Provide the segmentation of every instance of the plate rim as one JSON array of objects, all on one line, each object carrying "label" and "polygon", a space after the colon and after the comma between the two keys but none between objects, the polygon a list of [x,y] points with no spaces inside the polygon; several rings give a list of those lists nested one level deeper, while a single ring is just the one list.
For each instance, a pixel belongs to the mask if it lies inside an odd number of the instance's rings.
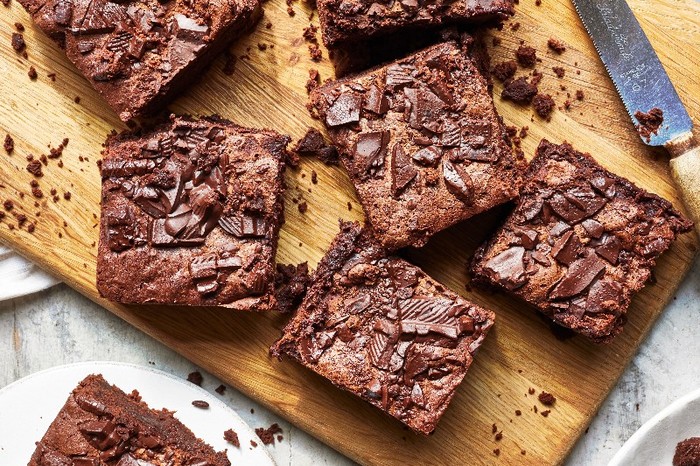
[{"label": "plate rim", "polygon": [[622,466],[624,461],[631,450],[636,445],[648,434],[651,429],[668,416],[677,412],[687,404],[700,398],[700,388],[697,388],[675,400],[665,407],[639,427],[627,440],[608,463],[608,466]]},{"label": "plate rim", "polygon": [[[167,378],[175,382],[206,395],[208,399],[214,400],[218,407],[225,410],[234,415],[238,422],[246,427],[253,436],[256,435],[254,429],[229,405],[202,387],[187,381],[177,376],[157,368],[134,363],[102,360],[90,360],[58,365],[34,372],[10,383],[0,389],[0,397],[6,392],[36,377],[66,369],[83,367],[87,368],[92,367],[107,366],[126,367],[132,369],[147,371]],[[261,450],[271,466],[276,466],[276,463],[268,450],[265,446]],[[159,408],[168,408],[164,406]]]}]

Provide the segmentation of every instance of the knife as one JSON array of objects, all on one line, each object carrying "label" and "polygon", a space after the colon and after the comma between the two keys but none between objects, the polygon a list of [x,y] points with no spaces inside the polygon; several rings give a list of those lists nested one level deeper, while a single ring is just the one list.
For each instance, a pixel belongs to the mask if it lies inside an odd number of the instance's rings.
[{"label": "knife", "polygon": [[[689,214],[695,224],[695,231],[700,236],[700,146],[692,134],[693,124],[675,89],[647,38],[625,0],[573,0],[575,7],[633,122],[639,129],[643,142],[651,146],[664,146],[671,156],[670,163],[671,172]],[[645,127],[640,120],[653,109],[651,117],[658,116],[658,108],[663,113],[663,121],[656,131],[649,132],[655,125]]]}]

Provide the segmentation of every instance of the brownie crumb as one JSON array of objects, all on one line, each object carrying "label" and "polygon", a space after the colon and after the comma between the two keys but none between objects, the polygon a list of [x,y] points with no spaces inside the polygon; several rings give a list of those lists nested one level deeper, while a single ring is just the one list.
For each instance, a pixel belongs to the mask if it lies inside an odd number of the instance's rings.
[{"label": "brownie crumb", "polygon": [[519,104],[530,104],[538,91],[537,86],[532,84],[524,77],[519,77],[519,78],[506,82],[502,93],[501,97]]},{"label": "brownie crumb", "polygon": [[660,126],[663,124],[664,119],[662,110],[658,108],[653,108],[648,112],[644,112],[637,110],[634,115],[638,122],[637,129],[641,137],[645,139],[648,143],[650,140],[652,135],[656,135]]},{"label": "brownie crumb", "polygon": [[194,400],[193,402],[192,400],[192,405],[198,408],[205,409],[209,408],[209,403],[203,400]]},{"label": "brownie crumb", "polygon": [[283,436],[281,435],[277,435],[277,437],[276,437],[278,442],[281,442],[283,440]]},{"label": "brownie crumb", "polygon": [[238,435],[233,429],[229,429],[224,432],[224,439],[235,447],[238,448],[240,447],[240,442],[238,436]]},{"label": "brownie crumb", "polygon": [[529,388],[528,390],[528,394],[532,395],[535,394],[535,389],[533,388]]},{"label": "brownie crumb", "polygon": [[522,455],[526,455],[526,450],[521,450],[520,453]]},{"label": "brownie crumb", "polygon": [[520,65],[526,68],[530,68],[534,67],[537,62],[536,51],[533,47],[522,45],[515,51],[516,59]]},{"label": "brownie crumb", "polygon": [[533,70],[532,73],[532,78],[529,82],[534,86],[538,86],[544,76],[543,73],[542,73],[537,70]]},{"label": "brownie crumb", "polygon": [[584,92],[581,90],[577,90],[575,96],[578,101],[582,101],[584,98]]},{"label": "brownie crumb", "polygon": [[27,232],[32,233],[34,232],[36,227],[34,223],[29,223],[27,226]]},{"label": "brownie crumb", "polygon": [[[253,448],[255,448],[259,445],[253,440],[250,440],[250,443]],[[290,16],[293,16],[293,14],[290,14]],[[290,7],[289,7],[290,9],[292,8]]]},{"label": "brownie crumb", "polygon": [[25,49],[26,45],[25,41],[22,34],[20,33],[12,33],[11,40],[11,44],[13,48],[16,52],[21,52]]},{"label": "brownie crumb", "polygon": [[265,24],[265,28],[267,29],[271,29],[273,25],[273,23],[272,22],[268,22]]},{"label": "brownie crumb", "polygon": [[503,433],[501,432],[497,432],[495,436],[495,440],[498,441],[502,440],[503,436]]},{"label": "brownie crumb", "polygon": [[3,146],[5,151],[8,153],[6,154],[10,154],[13,152],[14,148],[14,141],[10,134],[6,134],[6,137],[5,137]]},{"label": "brownie crumb", "polygon": [[318,177],[317,172],[314,171],[316,170],[312,170],[311,175],[311,180],[313,184],[318,184]]},{"label": "brownie crumb", "polygon": [[555,103],[551,96],[547,94],[537,94],[533,100],[533,106],[536,112],[540,117],[545,118],[549,117],[549,116],[555,107]]},{"label": "brownie crumb", "polygon": [[35,70],[34,66],[30,66],[28,73],[30,80],[36,80],[38,76],[36,69]]},{"label": "brownie crumb", "polygon": [[492,434],[493,434],[497,433],[498,429],[496,424],[494,424],[496,423],[492,424]]},{"label": "brownie crumb", "polygon": [[501,82],[505,82],[514,77],[517,69],[517,63],[513,60],[497,63],[492,69],[491,72],[495,79]]},{"label": "brownie crumb", "polygon": [[535,3],[536,6],[541,6],[542,1],[540,0],[536,0]]},{"label": "brownie crumb", "polygon": [[497,448],[493,450],[493,452],[495,456],[499,456],[500,454],[500,449]]},{"label": "brownie crumb", "polygon": [[320,85],[320,75],[317,69],[309,69],[309,78],[306,83],[306,87],[307,93],[309,93]]},{"label": "brownie crumb", "polygon": [[306,202],[302,202],[298,204],[298,208],[299,212],[303,214],[307,212],[308,208],[308,206]]},{"label": "brownie crumb", "polygon": [[565,70],[563,67],[555,66],[556,67],[552,67],[552,69],[558,78],[562,79],[565,75]]},{"label": "brownie crumb", "polygon": [[226,61],[224,62],[223,71],[224,74],[230,76],[234,74],[237,61],[237,57],[233,54],[228,51],[225,53]]},{"label": "brownie crumb", "polygon": [[540,413],[543,417],[548,417],[549,413],[550,415],[551,410],[545,410]]},{"label": "brownie crumb", "polygon": [[[527,136],[529,129],[529,127],[528,126],[524,126],[520,129],[519,136],[522,140],[523,139]],[[521,373],[520,371],[519,369],[519,373]]]},{"label": "brownie crumb", "polygon": [[195,371],[188,374],[187,379],[190,382],[196,385],[201,386],[201,385],[203,381],[203,377],[202,375],[199,371]]},{"label": "brownie crumb", "polygon": [[352,206],[351,202],[348,201],[347,204],[348,211],[352,211]]},{"label": "brownie crumb", "polygon": [[541,403],[547,406],[551,406],[556,402],[556,398],[550,393],[543,391],[539,394],[538,398]]},{"label": "brownie crumb", "polygon": [[41,198],[43,197],[43,193],[41,189],[37,187],[32,187],[32,195],[37,198]]},{"label": "brownie crumb", "polygon": [[256,428],[255,432],[262,441],[264,445],[274,444],[275,438],[275,434],[281,433],[282,431],[281,427],[277,423],[273,423],[268,429],[262,428]]},{"label": "brownie crumb", "polygon": [[65,200],[71,200],[72,194],[71,196],[71,192],[67,191],[68,192],[64,192],[63,196]]},{"label": "brownie crumb", "polygon": [[318,44],[309,44],[308,47],[311,58],[312,61],[317,62],[321,61],[322,57],[322,52]]},{"label": "brownie crumb", "polygon": [[313,25],[309,25],[309,27],[305,28],[304,28],[302,36],[307,41],[315,43],[317,42],[317,32],[318,28],[317,27]]},{"label": "brownie crumb", "polygon": [[285,313],[295,310],[300,304],[306,292],[310,279],[308,265],[307,261],[296,265],[291,265],[277,264],[276,268],[275,285],[275,294],[278,304],[278,308],[280,312]]},{"label": "brownie crumb", "polygon": [[516,416],[520,416],[522,415],[522,411],[520,410],[515,410],[515,414]]},{"label": "brownie crumb", "polygon": [[322,134],[316,129],[310,128],[304,136],[298,142],[294,148],[293,151],[304,156],[314,156],[318,158],[327,165],[338,165],[339,161],[336,146],[328,145],[325,141]]},{"label": "brownie crumb", "polygon": [[547,43],[548,47],[552,50],[558,54],[562,53],[566,50],[566,46],[563,42],[559,40],[554,38],[550,38]]},{"label": "brownie crumb", "polygon": [[77,104],[79,104],[81,100],[82,99],[78,96],[77,95],[74,99],[74,102]]},{"label": "brownie crumb", "polygon": [[215,390],[215,392],[221,395],[222,395],[225,393],[226,387],[225,385],[221,384]]},{"label": "brownie crumb", "polygon": [[25,29],[22,23],[16,22],[14,24],[15,29],[20,32],[23,32]]},{"label": "brownie crumb", "polygon": [[42,167],[42,163],[38,160],[34,160],[30,162],[29,162],[26,167],[27,171],[36,177],[40,177],[43,176]]}]

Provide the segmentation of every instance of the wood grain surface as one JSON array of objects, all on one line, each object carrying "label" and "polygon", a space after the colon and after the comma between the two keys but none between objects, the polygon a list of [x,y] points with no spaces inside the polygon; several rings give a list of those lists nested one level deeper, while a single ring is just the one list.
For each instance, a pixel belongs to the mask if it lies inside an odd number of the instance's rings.
[{"label": "wood grain surface", "polygon": [[[0,201],[13,200],[14,208],[0,224],[0,240],[65,280],[69,285],[345,454],[363,464],[560,464],[588,423],[672,295],[695,255],[697,243],[693,235],[685,235],[660,259],[653,282],[634,298],[625,332],[610,346],[598,347],[577,338],[559,341],[530,307],[505,296],[466,288],[466,262],[477,245],[506,212],[499,208],[438,234],[424,249],[407,251],[406,256],[444,284],[497,313],[497,323],[433,437],[416,436],[382,413],[291,362],[270,360],[266,349],[279,335],[285,316],[246,314],[216,309],[118,306],[100,299],[94,287],[100,180],[96,163],[107,132],[125,127],[72,66],[57,46],[35,28],[19,4],[13,1],[0,18],[0,139],[10,132],[17,145],[10,157],[0,149]],[[549,122],[496,97],[497,106],[508,125],[530,126],[522,145],[528,159],[541,138],[572,142],[578,149],[591,152],[601,164],[681,206],[664,154],[642,145],[570,3],[562,0],[543,0],[539,8],[533,0],[521,0],[515,17],[497,35],[503,42],[492,50],[494,63],[511,57],[521,39],[537,49],[544,78],[539,88],[552,94],[559,106]],[[218,59],[200,81],[170,107],[175,113],[218,114],[247,126],[271,127],[299,139],[309,126],[320,126],[305,112],[307,69],[318,68],[324,80],[333,74],[325,49],[323,63],[313,64],[301,35],[312,11],[305,4],[293,3],[296,15],[289,18],[285,2],[274,0],[265,3],[265,16],[255,31],[231,49],[239,58],[233,77],[222,74],[223,58]],[[278,260],[285,263],[306,261],[315,266],[337,230],[337,218],[362,219],[362,213],[344,171],[305,159],[298,171],[288,171],[287,222],[282,230]],[[629,1],[695,122],[700,115],[700,3],[693,0]],[[32,197],[26,156],[44,154],[66,137],[71,139],[60,160],[49,160],[39,184],[44,198]],[[25,25],[29,59],[24,59],[10,47],[10,35],[17,20]],[[558,400],[547,418],[535,396],[544,389],[554,394]],[[545,42],[555,36],[568,44],[561,56],[548,50]],[[302,199],[308,203],[308,211],[301,215],[292,199]],[[567,76],[557,80],[551,67],[564,66]],[[14,214],[25,214],[30,219],[19,229]],[[32,64],[40,77],[31,82],[26,74]],[[494,423],[504,435],[498,442],[491,431]],[[567,91],[572,95],[571,109],[563,109]],[[584,90],[584,101],[572,98],[576,90]],[[318,172],[318,184],[311,183],[311,170]],[[27,224],[36,223],[36,231],[27,233]],[[55,82],[46,75],[55,72]],[[55,188],[57,201],[49,194]]]}]

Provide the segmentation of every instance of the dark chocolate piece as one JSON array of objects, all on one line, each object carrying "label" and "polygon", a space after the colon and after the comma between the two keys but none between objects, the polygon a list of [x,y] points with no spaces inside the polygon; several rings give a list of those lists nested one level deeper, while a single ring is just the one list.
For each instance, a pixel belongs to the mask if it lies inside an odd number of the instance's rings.
[{"label": "dark chocolate piece", "polygon": [[341,161],[349,173],[376,236],[383,245],[392,248],[424,245],[432,235],[456,223],[516,197],[521,181],[521,165],[513,155],[486,83],[463,48],[451,41],[436,45],[403,59],[355,76],[328,83],[312,92],[310,102],[328,128],[331,138],[341,154]]},{"label": "dark chocolate piece", "polygon": [[622,331],[632,294],[644,286],[659,255],[669,247],[678,234],[692,230],[692,223],[687,220],[666,201],[637,187],[630,182],[605,170],[590,155],[577,152],[569,144],[555,145],[543,139],[525,176],[526,182],[515,210],[494,237],[477,251],[472,266],[474,283],[491,285],[505,289],[534,305],[556,323],[599,342],[609,342]]},{"label": "dark chocolate piece", "polygon": [[288,355],[340,387],[351,392],[398,419],[417,432],[428,435],[433,431],[472,362],[472,356],[481,344],[494,320],[494,314],[467,301],[430,278],[420,269],[397,257],[388,255],[388,251],[377,244],[369,231],[356,223],[341,223],[341,231],[320,263],[306,298],[271,350],[274,356]]},{"label": "dark chocolate piece", "polygon": [[126,132],[108,137],[101,167],[103,181],[101,230],[97,271],[97,285],[102,296],[121,303],[156,303],[190,305],[218,305],[240,310],[264,311],[276,308],[274,293],[275,277],[275,254],[279,229],[283,220],[283,175],[285,151],[289,138],[268,130],[246,129],[219,118],[192,119],[174,116],[147,134]]},{"label": "dark chocolate piece", "polygon": [[231,466],[225,452],[218,452],[195,435],[166,409],[157,410],[151,409],[141,400],[136,390],[129,396],[115,386],[107,383],[101,375],[88,375],[73,391],[42,439],[38,442],[28,466],[92,466],[107,464],[118,466],[162,465],[169,464],[223,466]]},{"label": "dark chocolate piece", "polygon": [[216,0],[212,2],[179,0],[167,2],[155,0],[126,0],[122,1],[94,0],[19,0],[39,27],[62,47],[68,57],[118,115],[124,121],[154,113],[200,75],[202,69],[227,47],[229,43],[250,28],[261,15],[259,0]]}]

